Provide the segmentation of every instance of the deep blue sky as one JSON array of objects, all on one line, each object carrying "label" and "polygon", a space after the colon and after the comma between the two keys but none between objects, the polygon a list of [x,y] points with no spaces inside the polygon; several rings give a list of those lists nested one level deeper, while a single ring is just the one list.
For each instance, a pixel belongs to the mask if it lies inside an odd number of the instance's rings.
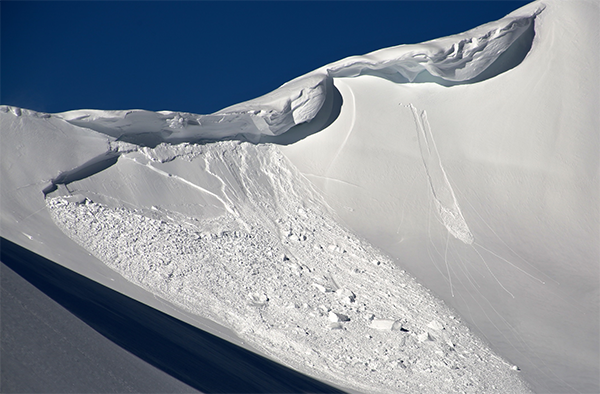
[{"label": "deep blue sky", "polygon": [[419,42],[460,32],[502,17],[528,1],[470,1],[304,2],[12,2],[1,1],[1,68],[0,103],[47,112],[58,112],[75,109],[124,109],[173,110],[197,113],[210,113],[227,106],[265,94],[291,79],[338,59],[396,45]]}]

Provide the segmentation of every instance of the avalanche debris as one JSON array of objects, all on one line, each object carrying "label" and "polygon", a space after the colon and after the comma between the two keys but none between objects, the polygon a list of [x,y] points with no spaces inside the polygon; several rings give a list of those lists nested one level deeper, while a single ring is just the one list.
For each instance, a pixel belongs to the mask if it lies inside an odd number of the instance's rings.
[{"label": "avalanche debris", "polygon": [[[154,176],[163,176],[169,166],[169,187],[180,183],[197,185],[183,199],[210,194],[231,208],[221,207],[217,217],[183,217],[153,205],[137,208],[93,202],[89,191],[81,187],[89,183],[74,181],[69,187],[77,192],[72,196],[48,195],[47,205],[55,222],[69,236],[130,281],[194,313],[200,314],[236,331],[245,341],[266,354],[305,373],[365,392],[487,392],[492,383],[507,393],[526,393],[527,388],[504,361],[494,355],[458,321],[448,318],[451,312],[405,273],[395,269],[385,256],[344,229],[332,219],[320,198],[275,147],[225,141],[206,145],[172,148],[163,145],[157,153],[145,148],[144,155],[151,159],[146,164],[133,152],[123,154],[138,161],[120,160],[106,172],[125,166],[136,171],[148,171],[149,166],[155,166]],[[198,164],[209,171],[211,182],[204,184],[193,183]],[[451,329],[455,340],[436,341],[426,330],[437,331]],[[400,315],[402,320],[374,317]],[[423,347],[424,341],[440,345]],[[298,237],[290,241],[290,234]]]}]

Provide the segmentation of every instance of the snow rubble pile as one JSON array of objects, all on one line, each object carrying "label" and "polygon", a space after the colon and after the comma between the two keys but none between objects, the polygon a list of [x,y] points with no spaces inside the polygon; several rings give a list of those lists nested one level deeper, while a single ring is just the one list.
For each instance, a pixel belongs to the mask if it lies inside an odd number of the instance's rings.
[{"label": "snow rubble pile", "polygon": [[[453,313],[405,273],[394,267],[390,260],[345,230],[327,214],[323,203],[301,176],[273,146],[260,146],[231,141],[193,147],[191,160],[179,157],[165,163],[152,161],[144,151],[124,154],[117,164],[104,172],[70,185],[62,197],[48,198],[48,206],[55,222],[73,239],[126,278],[173,303],[231,328],[254,347],[277,360],[309,374],[362,392],[475,392],[495,390],[518,393],[527,391],[510,365],[495,355],[467,329]],[[109,189],[131,189],[168,186],[169,193],[186,197],[170,203],[206,205],[206,212],[196,216],[177,214],[167,203],[134,209],[106,201],[100,193],[118,178],[125,179]],[[204,172],[202,182],[189,173],[191,167],[193,172]]]},{"label": "snow rubble pile", "polygon": [[[592,239],[598,231],[598,181],[597,134],[598,76],[588,73],[599,60],[578,32],[597,28],[597,4],[590,2],[564,3],[551,1],[532,3],[500,20],[457,35],[414,45],[404,45],[344,59],[298,78],[265,96],[206,115],[173,112],[80,110],[48,115],[12,107],[0,107],[2,138],[2,235],[106,285],[153,305],[157,296],[181,311],[205,317],[235,332],[244,343],[284,364],[347,389],[362,392],[488,392],[521,393],[530,391],[594,391],[597,377],[597,278],[594,260],[600,252]],[[566,24],[568,40],[554,36]],[[565,339],[564,327],[574,333]]]}]

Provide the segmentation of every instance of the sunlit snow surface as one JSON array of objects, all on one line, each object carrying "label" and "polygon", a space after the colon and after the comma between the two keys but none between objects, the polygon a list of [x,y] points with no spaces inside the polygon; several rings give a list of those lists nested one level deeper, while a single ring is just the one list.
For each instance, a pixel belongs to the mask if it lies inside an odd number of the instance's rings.
[{"label": "sunlit snow surface", "polygon": [[[338,61],[288,83],[268,95],[207,115],[172,112],[82,110],[50,115],[9,107],[2,107],[2,235],[104,284],[164,310],[208,318],[237,333],[247,344],[298,370],[352,389],[367,392],[524,392],[521,376],[539,392],[598,392],[599,143],[598,12],[597,2],[534,2],[503,19],[461,34],[416,45],[400,46]],[[413,280],[404,269],[453,309],[453,313]],[[502,360],[470,333],[464,323],[485,339]],[[175,305],[162,307],[155,295]],[[57,225],[84,250],[55,229]]]}]

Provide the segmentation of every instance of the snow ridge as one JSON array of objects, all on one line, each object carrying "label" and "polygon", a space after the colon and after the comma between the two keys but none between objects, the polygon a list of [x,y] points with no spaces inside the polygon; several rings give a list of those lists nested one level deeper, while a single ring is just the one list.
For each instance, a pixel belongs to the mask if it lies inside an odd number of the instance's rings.
[{"label": "snow ridge", "polygon": [[448,81],[467,81],[476,77],[492,64],[503,53],[525,32],[533,25],[535,17],[544,10],[543,4],[528,15],[508,16],[498,21],[489,23],[461,34],[446,37],[415,45],[403,45],[384,49],[362,56],[350,57],[327,67],[328,74],[335,77],[353,77],[365,74],[374,75],[388,79],[407,82],[413,82],[420,73],[424,71]]},{"label": "snow ridge", "polygon": [[[262,136],[274,136],[281,135],[297,125],[308,122],[315,118],[329,95],[333,94],[332,78],[351,77],[368,74],[401,83],[414,82],[426,74],[422,79],[441,78],[437,83],[472,82],[487,69],[521,37],[531,40],[525,33],[533,28],[534,18],[545,9],[543,5],[536,4],[517,10],[517,14],[481,26],[467,32],[419,44],[397,46],[376,51],[366,55],[350,57],[323,67],[289,82],[261,97],[228,107],[212,114],[206,115],[167,111],[154,112],[141,110],[117,111],[83,110],[69,111],[55,115],[75,125],[92,129],[125,141],[155,146],[162,142],[174,142],[239,138],[255,142]],[[500,73],[507,70],[502,68],[494,72]]]},{"label": "snow ridge", "polygon": [[61,113],[54,115],[74,125],[91,129],[124,141],[133,142],[143,145],[154,146],[161,142],[169,142],[176,143],[185,141],[216,140],[235,138],[256,141],[261,136],[274,136],[282,134],[297,124],[308,122],[316,116],[326,99],[328,92],[327,85],[331,84],[330,78],[323,75],[309,75],[291,82],[262,97],[232,106],[208,115],[199,115],[188,113],[168,111],[155,112],[143,110],[112,111],[92,110],[78,110]]}]

